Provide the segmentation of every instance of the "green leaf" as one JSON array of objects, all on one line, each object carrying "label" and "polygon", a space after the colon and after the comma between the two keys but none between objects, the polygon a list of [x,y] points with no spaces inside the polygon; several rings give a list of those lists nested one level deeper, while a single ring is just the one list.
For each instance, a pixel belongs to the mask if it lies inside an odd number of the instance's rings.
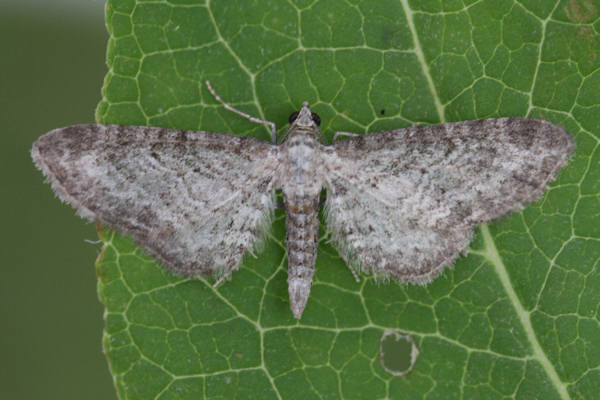
[{"label": "green leaf", "polygon": [[[255,259],[249,256],[231,280],[214,290],[209,282],[183,280],[172,276],[133,246],[129,239],[101,231],[106,247],[97,264],[100,297],[106,308],[105,350],[121,399],[280,398],[547,399],[595,399],[600,382],[600,144],[600,4],[597,0],[531,1],[302,0],[288,1],[112,0],[107,7],[109,69],[97,113],[99,122],[227,132],[270,140],[268,127],[253,124],[221,107],[202,83],[208,78],[224,100],[251,114],[271,120],[284,130],[288,116],[307,100],[323,120],[322,129],[328,139],[336,130],[366,132],[412,125],[504,116],[538,117],[563,125],[576,137],[578,152],[543,199],[519,213],[479,229],[468,254],[457,261],[455,267],[427,286],[376,284],[369,276],[356,283],[335,250],[324,239],[320,242],[314,286],[301,322],[292,319],[287,297],[284,215],[278,212],[264,250]],[[390,375],[379,363],[380,338],[388,330],[412,336],[421,352],[411,373],[403,378]]]}]

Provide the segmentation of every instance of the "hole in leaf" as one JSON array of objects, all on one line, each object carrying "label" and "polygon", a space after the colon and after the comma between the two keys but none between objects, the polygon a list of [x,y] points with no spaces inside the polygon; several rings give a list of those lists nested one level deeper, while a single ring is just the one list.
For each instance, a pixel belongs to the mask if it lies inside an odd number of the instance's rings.
[{"label": "hole in leaf", "polygon": [[390,374],[396,376],[405,376],[412,371],[419,354],[419,350],[413,338],[409,335],[405,335],[392,331],[385,331],[380,340],[380,347],[379,356],[382,367]]}]

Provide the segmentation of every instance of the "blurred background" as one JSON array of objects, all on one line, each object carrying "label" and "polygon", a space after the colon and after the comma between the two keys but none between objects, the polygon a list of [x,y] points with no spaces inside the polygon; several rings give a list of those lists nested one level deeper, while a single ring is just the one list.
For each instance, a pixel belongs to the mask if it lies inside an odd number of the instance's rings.
[{"label": "blurred background", "polygon": [[100,249],[99,244],[87,243],[85,239],[97,241],[95,226],[77,217],[72,209],[59,201],[31,162],[29,151],[34,140],[51,129],[72,124],[94,122],[94,112],[101,95],[102,82],[106,71],[105,52],[108,35],[104,23],[104,0],[0,0],[0,204],[1,208],[0,237],[0,399],[117,399],[102,349],[103,308],[97,298],[94,261]]}]

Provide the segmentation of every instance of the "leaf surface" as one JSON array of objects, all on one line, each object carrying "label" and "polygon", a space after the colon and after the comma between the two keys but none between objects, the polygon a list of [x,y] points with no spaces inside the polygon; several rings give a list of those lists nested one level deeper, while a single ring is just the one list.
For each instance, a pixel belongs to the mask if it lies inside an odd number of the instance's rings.
[{"label": "leaf surface", "polygon": [[[105,248],[97,264],[100,298],[107,308],[104,346],[121,399],[196,399],[201,398],[320,399],[409,398],[420,399],[593,399],[600,384],[600,153],[598,143],[600,132],[600,2],[589,0],[499,2],[495,1],[327,0],[208,2],[197,0],[144,1],[110,0],[107,7],[107,24],[110,34],[107,55],[109,68],[97,114],[99,122],[236,133],[269,140],[269,130],[223,109],[202,84],[208,78],[224,100],[250,114],[276,122],[282,132],[289,116],[306,100],[321,117],[323,134],[330,140],[334,131],[366,132],[424,124],[507,116],[529,116],[561,124],[577,138],[577,153],[542,200],[521,212],[479,229],[467,256],[429,286],[378,284],[365,275],[357,284],[322,230],[313,289],[301,322],[293,320],[287,297],[284,215],[278,211],[264,249],[255,260],[250,255],[230,280],[214,290],[209,282],[183,280],[170,275],[123,237],[101,230]],[[420,352],[413,371],[406,377],[391,376],[379,363],[379,340],[387,330],[412,336]]]}]

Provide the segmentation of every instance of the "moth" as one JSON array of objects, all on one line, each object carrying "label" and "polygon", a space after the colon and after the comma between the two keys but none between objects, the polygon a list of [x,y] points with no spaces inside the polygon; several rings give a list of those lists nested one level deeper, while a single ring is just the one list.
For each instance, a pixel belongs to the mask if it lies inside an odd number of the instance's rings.
[{"label": "moth", "polygon": [[[321,121],[306,102],[290,118],[290,126],[278,143],[275,124],[250,116],[226,104],[206,82],[210,90],[225,107],[255,122],[270,124],[273,135],[272,143],[254,138],[214,132],[174,130],[155,127],[90,124],[57,129],[45,134],[33,144],[32,157],[60,198],[74,206],[80,215],[127,235],[176,275],[191,278],[213,276],[220,282],[240,267],[243,255],[254,247],[268,228],[276,203],[275,190],[282,190],[286,219],[289,301],[293,316],[300,319],[307,302],[313,279],[317,249],[321,190],[326,188],[324,211],[327,227],[340,254],[350,267],[383,279],[424,284],[435,278],[468,247],[475,226],[518,210],[541,197],[574,151],[574,140],[559,126],[540,120],[521,118],[501,118],[413,127],[361,135],[337,132],[332,145],[326,145],[319,127]],[[349,136],[343,140],[335,140],[340,135]]]}]

